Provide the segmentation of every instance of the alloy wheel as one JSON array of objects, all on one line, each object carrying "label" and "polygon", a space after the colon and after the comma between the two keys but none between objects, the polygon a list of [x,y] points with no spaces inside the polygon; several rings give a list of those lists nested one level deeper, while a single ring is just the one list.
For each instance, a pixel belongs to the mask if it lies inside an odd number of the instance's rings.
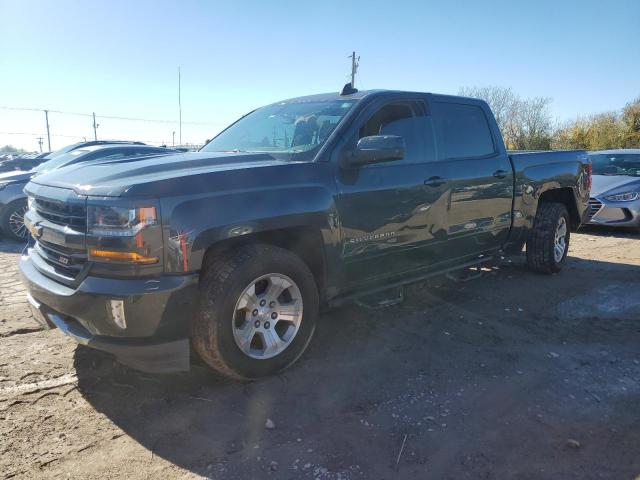
[{"label": "alloy wheel", "polygon": [[11,213],[8,220],[8,224],[11,231],[16,237],[21,238],[26,238],[27,234],[27,229],[24,223],[24,216],[28,209],[27,205],[24,205]]},{"label": "alloy wheel", "polygon": [[242,352],[254,359],[266,359],[271,358],[283,352],[292,342],[300,328],[303,312],[303,302],[300,290],[292,279],[282,274],[272,273],[260,277],[252,281],[243,291],[234,307],[233,332],[235,342]]},{"label": "alloy wheel", "polygon": [[554,244],[554,258],[557,263],[561,262],[564,256],[567,247],[566,240],[568,230],[566,220],[564,217],[560,217],[555,233]]}]

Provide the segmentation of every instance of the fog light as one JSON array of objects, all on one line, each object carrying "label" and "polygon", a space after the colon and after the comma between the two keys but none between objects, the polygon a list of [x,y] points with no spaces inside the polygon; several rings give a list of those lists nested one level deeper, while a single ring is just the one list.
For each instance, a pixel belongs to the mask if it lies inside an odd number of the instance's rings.
[{"label": "fog light", "polygon": [[122,329],[126,329],[126,323],[123,300],[110,300],[110,305],[111,315],[114,322],[118,327]]}]

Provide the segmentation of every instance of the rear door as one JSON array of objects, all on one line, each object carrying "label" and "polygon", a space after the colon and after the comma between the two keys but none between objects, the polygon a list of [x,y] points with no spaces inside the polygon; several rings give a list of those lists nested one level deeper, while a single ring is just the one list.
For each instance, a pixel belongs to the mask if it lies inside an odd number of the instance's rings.
[{"label": "rear door", "polygon": [[497,127],[492,129],[487,105],[479,102],[466,103],[457,100],[437,100],[433,103],[439,149],[440,160],[446,167],[446,177],[450,183],[447,236],[450,249],[449,254],[457,258],[473,256],[499,248],[506,239],[511,223],[513,192],[513,175],[511,165],[501,139],[495,138]]},{"label": "rear door", "polygon": [[410,96],[370,106],[352,131],[344,149],[353,149],[359,138],[374,135],[399,135],[405,141],[405,156],[402,160],[364,166],[352,169],[338,168],[336,179],[339,193],[336,202],[343,234],[342,254],[347,278],[345,283],[351,284],[420,269],[436,260],[436,244],[446,242],[447,183],[438,179],[445,178],[441,163],[436,162],[435,135],[431,115],[423,99]]}]

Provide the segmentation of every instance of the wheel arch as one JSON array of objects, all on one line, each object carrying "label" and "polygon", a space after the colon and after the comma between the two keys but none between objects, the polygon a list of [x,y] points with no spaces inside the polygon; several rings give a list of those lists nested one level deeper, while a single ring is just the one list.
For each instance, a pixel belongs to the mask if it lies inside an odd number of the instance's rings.
[{"label": "wheel arch", "polygon": [[204,252],[201,268],[205,268],[216,257],[227,253],[245,245],[260,244],[275,246],[291,252],[300,257],[311,272],[315,280],[322,301],[324,297],[323,293],[326,281],[325,261],[322,234],[320,229],[309,226],[290,227],[268,230],[247,234],[225,239],[208,246]]},{"label": "wheel arch", "polygon": [[565,206],[569,214],[571,228],[574,232],[580,225],[581,221],[577,206],[577,201],[573,189],[569,187],[565,187],[561,188],[556,188],[543,191],[538,200],[538,209],[541,204],[548,203],[559,203]]}]

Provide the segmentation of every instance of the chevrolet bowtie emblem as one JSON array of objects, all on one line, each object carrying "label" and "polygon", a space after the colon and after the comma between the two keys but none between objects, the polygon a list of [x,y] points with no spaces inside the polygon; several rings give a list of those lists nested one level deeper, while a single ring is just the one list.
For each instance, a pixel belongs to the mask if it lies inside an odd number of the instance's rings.
[{"label": "chevrolet bowtie emblem", "polygon": [[41,225],[28,223],[27,225],[28,229],[34,238],[38,238],[42,236],[43,231],[43,227]]}]

